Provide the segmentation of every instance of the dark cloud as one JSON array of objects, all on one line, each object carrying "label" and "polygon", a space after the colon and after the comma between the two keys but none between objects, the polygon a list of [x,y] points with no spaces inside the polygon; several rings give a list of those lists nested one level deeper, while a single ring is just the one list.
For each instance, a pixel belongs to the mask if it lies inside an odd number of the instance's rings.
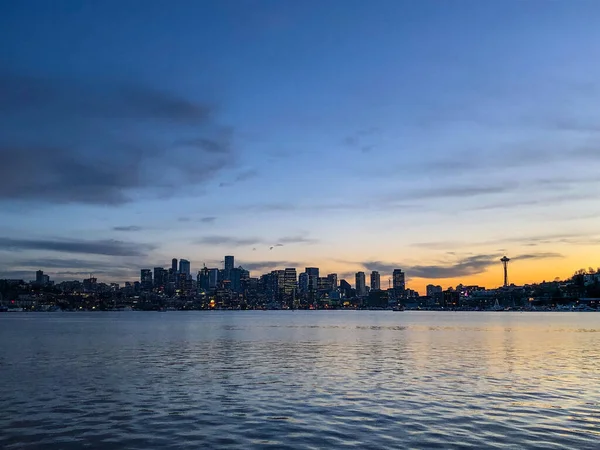
[{"label": "dark cloud", "polygon": [[115,256],[144,256],[150,251],[156,248],[152,245],[119,241],[115,240],[79,240],[75,239],[67,240],[55,240],[45,239],[32,240],[5,238],[0,238],[0,250],[14,251],[31,250],[40,250],[69,253],[102,255]]},{"label": "dark cloud", "polygon": [[206,217],[202,217],[200,220],[200,222],[205,223],[213,223],[215,222],[217,218],[216,217],[208,216]]},{"label": "dark cloud", "polygon": [[74,116],[98,119],[148,119],[197,122],[207,120],[213,112],[213,108],[207,105],[197,104],[169,93],[142,86],[123,83],[119,84],[92,84],[74,80],[44,79],[12,73],[1,73],[0,78],[0,112],[14,113],[33,112],[44,114],[54,114],[62,116]]},{"label": "dark cloud", "polygon": [[127,232],[134,231],[140,231],[144,228],[140,226],[131,225],[129,226],[117,226],[112,229],[115,231],[123,231]]},{"label": "dark cloud", "polygon": [[[236,164],[231,144],[232,131],[214,121],[215,108],[211,105],[180,98],[170,94],[139,86],[99,85],[6,75],[0,75],[0,143],[0,200],[11,200],[60,203],[122,204],[144,194],[167,197],[179,192],[182,185],[200,186]],[[184,136],[199,145],[185,145],[178,136]]]}]

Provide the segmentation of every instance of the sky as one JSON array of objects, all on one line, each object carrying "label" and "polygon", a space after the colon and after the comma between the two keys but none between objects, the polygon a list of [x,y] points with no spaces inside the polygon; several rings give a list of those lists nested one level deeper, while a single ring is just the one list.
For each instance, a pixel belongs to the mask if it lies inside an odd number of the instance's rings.
[{"label": "sky", "polygon": [[600,2],[592,0],[466,1],[337,0],[105,1],[38,1],[0,2],[0,234],[0,278],[34,279],[34,270],[42,269],[55,280],[81,279],[92,274],[105,282],[137,280],[140,268],[169,267],[171,258],[187,258],[195,269],[220,266],[224,255],[231,255],[254,276],[279,268],[316,266],[354,282],[354,272],[380,270],[384,286],[395,267],[407,272],[408,287],[423,292],[427,284],[478,284],[493,288],[502,284],[501,256],[510,256],[509,281],[520,284],[567,277],[581,267],[600,266],[600,58]]}]

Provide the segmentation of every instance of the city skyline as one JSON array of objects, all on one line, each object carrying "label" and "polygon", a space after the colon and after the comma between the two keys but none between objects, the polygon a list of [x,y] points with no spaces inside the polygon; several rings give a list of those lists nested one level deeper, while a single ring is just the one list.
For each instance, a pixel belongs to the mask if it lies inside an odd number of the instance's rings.
[{"label": "city skyline", "polygon": [[404,269],[409,287],[423,293],[428,284],[452,286],[461,282],[499,288],[503,283],[502,256],[510,257],[510,282],[519,285],[568,276],[581,267],[598,266],[600,208],[589,197],[600,187],[598,137],[600,86],[600,65],[592,50],[600,41],[598,2],[466,1],[450,5],[441,2],[379,1],[374,3],[334,0],[330,2],[181,1],[178,8],[164,9],[164,2],[7,2],[0,6],[0,139],[0,278],[31,278],[38,268],[58,280],[79,279],[93,273],[104,281],[138,280],[140,268],[168,267],[173,254],[190,261],[193,274],[204,264],[219,268],[224,255],[232,255],[255,274],[288,267],[319,267],[322,273],[337,273],[354,285],[354,273],[380,272],[384,288],[394,267]]}]

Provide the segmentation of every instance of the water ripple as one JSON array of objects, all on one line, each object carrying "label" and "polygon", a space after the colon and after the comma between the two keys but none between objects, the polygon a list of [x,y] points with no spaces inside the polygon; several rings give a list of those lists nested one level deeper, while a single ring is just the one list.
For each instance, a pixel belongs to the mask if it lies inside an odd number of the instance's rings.
[{"label": "water ripple", "polygon": [[213,313],[13,314],[0,317],[0,388],[0,449],[94,449],[297,448],[340,448],[543,449],[564,448],[597,449],[600,439],[600,337],[596,314],[553,314],[334,312],[244,312]]}]

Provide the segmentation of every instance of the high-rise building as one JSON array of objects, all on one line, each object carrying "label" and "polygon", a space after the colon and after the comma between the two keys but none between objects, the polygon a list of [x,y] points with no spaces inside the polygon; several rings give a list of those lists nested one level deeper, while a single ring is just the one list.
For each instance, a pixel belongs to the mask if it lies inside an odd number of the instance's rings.
[{"label": "high-rise building", "polygon": [[316,291],[318,288],[319,268],[313,267],[307,267],[306,266],[305,271],[308,275],[308,289],[311,291]]},{"label": "high-rise building", "polygon": [[361,271],[356,273],[355,278],[355,284],[356,292],[357,296],[361,297],[366,295],[367,294],[366,287],[366,277],[364,272]]},{"label": "high-rise building", "polygon": [[435,295],[440,293],[443,292],[442,286],[429,284],[426,288],[426,295],[429,297],[434,297]]},{"label": "high-rise building", "polygon": [[219,269],[215,268],[211,268],[213,269],[209,269],[209,288],[211,289],[215,289],[218,287],[219,279]]},{"label": "high-rise building", "polygon": [[318,290],[319,292],[325,294],[329,294],[332,290],[333,292],[333,286],[329,277],[319,277],[318,280]]},{"label": "high-rise building", "polygon": [[224,273],[223,271],[224,280],[229,280],[230,278],[230,273],[234,268],[234,256],[225,256],[224,259]]},{"label": "high-rise building", "polygon": [[202,290],[207,291],[210,289],[210,272],[208,268],[204,267],[203,269],[198,272],[197,279],[197,285],[198,289]]},{"label": "high-rise building", "polygon": [[284,271],[284,294],[287,296],[292,296],[292,295],[296,289],[297,281],[297,274],[295,268],[286,268]]},{"label": "high-rise building", "polygon": [[380,273],[377,271],[372,271],[370,277],[370,284],[371,290],[379,290],[381,289],[380,278]]},{"label": "high-rise building", "polygon": [[37,272],[36,270],[36,284],[39,285],[43,285],[44,283],[44,273],[42,270],[38,270]]},{"label": "high-rise building", "polygon": [[185,274],[188,278],[191,274],[191,270],[190,263],[188,260],[184,259],[180,259],[179,264],[179,273]]},{"label": "high-rise building", "polygon": [[229,272],[229,287],[232,291],[236,293],[240,293],[241,291],[242,271],[244,270],[241,268],[232,268]]},{"label": "high-rise building", "polygon": [[298,278],[298,282],[299,292],[305,293],[308,292],[309,288],[309,277],[307,273],[303,272],[299,274]]},{"label": "high-rise building", "polygon": [[329,280],[333,290],[338,288],[338,277],[336,273],[331,273],[333,274],[328,274],[327,277]]},{"label": "high-rise building", "polygon": [[149,269],[141,269],[140,274],[140,287],[144,290],[151,290],[153,286],[152,271]]},{"label": "high-rise building", "polygon": [[177,258],[173,258],[172,261],[172,267],[171,265],[172,272],[174,276],[177,274],[178,268],[178,262]]},{"label": "high-rise building", "polygon": [[405,288],[405,273],[400,269],[395,269],[393,272],[392,279],[394,292],[395,290],[397,294],[401,294],[404,292]]},{"label": "high-rise building", "polygon": [[154,271],[154,287],[157,288],[163,288],[167,285],[169,281],[168,276],[168,271],[161,267],[155,267],[153,273]]}]

